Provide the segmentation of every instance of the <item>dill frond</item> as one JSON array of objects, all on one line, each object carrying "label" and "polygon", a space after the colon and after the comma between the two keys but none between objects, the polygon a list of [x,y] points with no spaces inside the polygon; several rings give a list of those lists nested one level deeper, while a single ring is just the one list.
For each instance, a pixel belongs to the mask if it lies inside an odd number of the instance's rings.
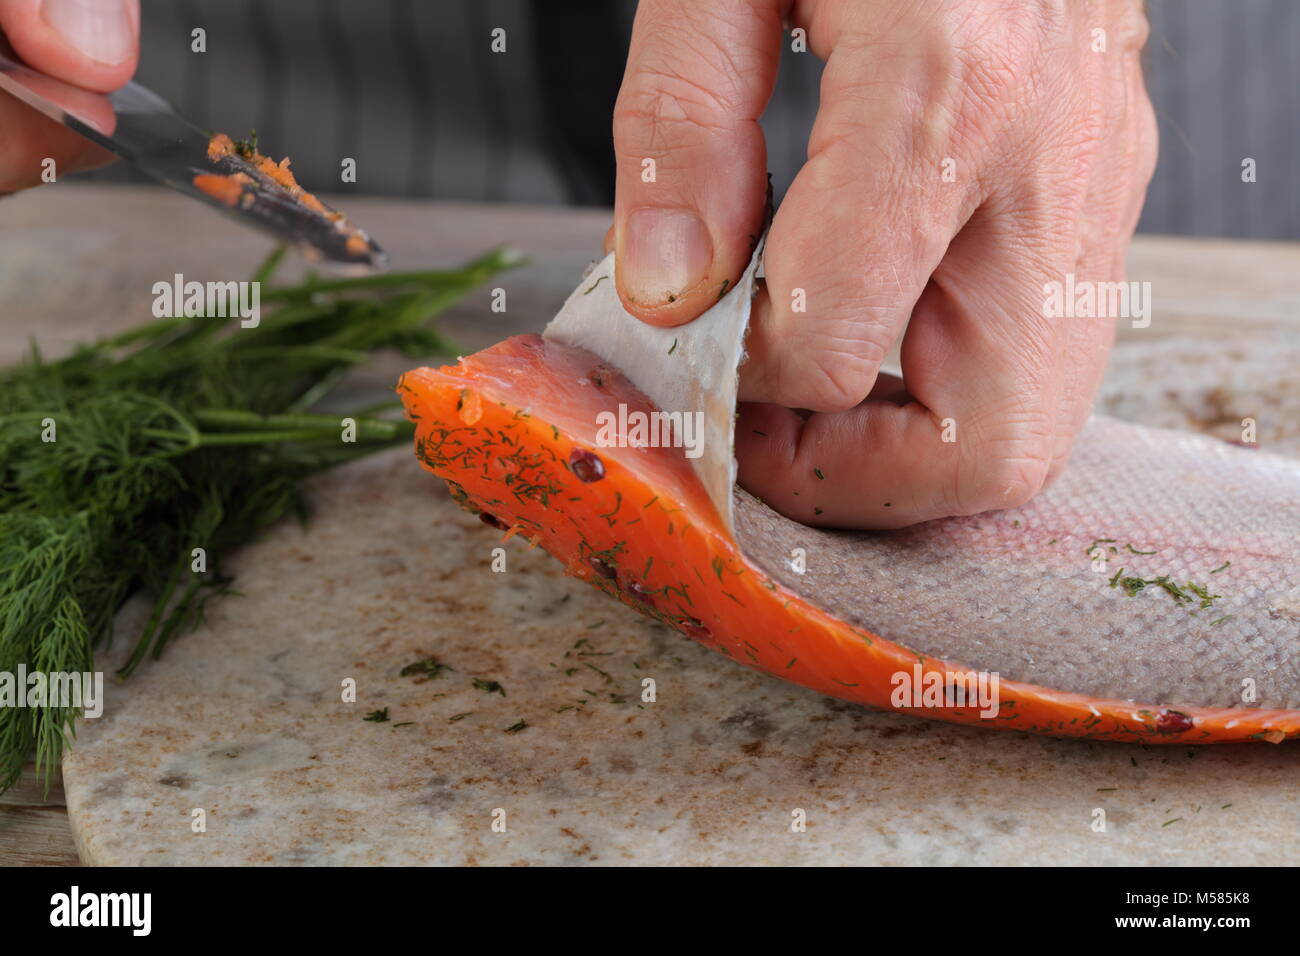
[{"label": "dill frond", "polygon": [[[501,248],[457,270],[395,273],[354,279],[322,280],[313,276],[298,285],[267,288],[283,250],[275,251],[254,275],[269,313],[251,330],[224,318],[163,317],[49,362],[34,348],[26,361],[0,372],[0,673],[93,672],[95,650],[111,639],[115,614],[129,596],[143,590],[154,604],[121,675],[126,675],[201,621],[208,601],[230,590],[231,578],[221,570],[228,554],[286,516],[307,517],[302,482],[314,473],[409,439],[413,429],[405,420],[373,417],[378,408],[328,415],[311,412],[356,367],[380,349],[395,349],[412,358],[454,353],[430,321],[482,281],[520,261],[513,251]],[[45,705],[0,707],[0,793],[16,783],[32,755],[47,784],[79,715],[74,707]],[[356,418],[356,442],[341,441],[340,418]],[[206,570],[192,570],[194,548],[205,549]],[[42,441],[43,422],[56,422],[56,441]]]}]

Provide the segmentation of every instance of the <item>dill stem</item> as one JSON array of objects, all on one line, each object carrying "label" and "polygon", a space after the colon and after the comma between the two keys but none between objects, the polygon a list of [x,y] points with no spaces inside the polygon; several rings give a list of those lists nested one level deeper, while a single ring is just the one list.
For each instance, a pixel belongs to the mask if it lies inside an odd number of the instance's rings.
[{"label": "dill stem", "polygon": [[[313,414],[304,413],[263,415],[236,409],[210,409],[195,411],[194,418],[199,424],[217,428],[228,427],[254,431],[264,429],[268,432],[309,431],[315,436],[338,434],[343,417],[351,417],[356,424],[358,438],[388,439],[404,435],[410,430],[407,422],[362,417],[363,412],[349,415]],[[201,433],[200,441],[208,437],[210,433]]]},{"label": "dill stem", "polygon": [[456,287],[464,285],[465,281],[462,277],[433,272],[395,272],[354,278],[345,278],[313,281],[300,286],[286,287],[261,291],[261,302],[275,302],[308,299],[313,295],[355,290],[409,286],[421,286],[429,288]]},{"label": "dill stem", "polygon": [[142,340],[157,338],[160,334],[189,323],[192,319],[181,317],[165,317],[149,323],[144,324],[103,340],[99,344],[101,348],[116,349]]},{"label": "dill stem", "polygon": [[221,427],[262,428],[273,430],[287,428],[337,428],[342,416],[300,413],[263,415],[240,409],[204,409],[193,412],[194,420],[201,424]]},{"label": "dill stem", "polygon": [[377,402],[371,405],[356,410],[353,416],[360,422],[360,416],[370,416],[377,412],[401,408],[403,404],[399,399],[392,399]]},{"label": "dill stem", "polygon": [[464,288],[478,283],[500,269],[519,264],[523,261],[517,251],[502,246],[453,272],[439,271],[418,271],[392,272],[359,277],[309,281],[299,286],[287,287],[261,291],[261,301],[268,302],[307,298],[316,294],[355,290],[408,286],[423,287],[430,290]]},{"label": "dill stem", "polygon": [[191,580],[154,641],[152,657],[158,660],[168,642],[185,624],[199,590],[203,585],[203,578],[197,573],[193,573]]},{"label": "dill stem", "polygon": [[177,585],[184,560],[184,557],[175,563],[168,577],[162,593],[156,599],[152,613],[129,659],[118,672],[121,676],[128,676],[144,657],[153,641],[156,632]]},{"label": "dill stem", "polygon": [[253,282],[264,283],[268,282],[284,258],[288,248],[287,244],[280,244],[273,249],[259,266],[252,278]]},{"label": "dill stem", "polygon": [[324,436],[320,430],[285,430],[281,431],[269,431],[200,433],[196,447],[207,447],[248,444],[264,444],[318,440]]},{"label": "dill stem", "polygon": [[348,366],[340,366],[325,373],[290,404],[288,410],[294,413],[300,413],[312,407],[329,393],[348,375],[351,370]]},{"label": "dill stem", "polygon": [[239,330],[240,335],[232,336],[223,343],[224,347],[234,350],[244,348],[251,342],[256,342],[268,333],[273,334],[282,333],[288,329],[335,314],[337,310],[332,306],[305,303],[285,306],[264,319],[254,328]]},{"label": "dill stem", "polygon": [[[343,349],[320,345],[300,345],[293,348],[291,357],[296,359],[305,358],[315,361],[342,362],[352,364],[358,364],[372,357],[368,352],[350,349]],[[286,358],[286,349],[278,347],[259,347],[239,350],[240,358],[270,358],[282,360]]]},{"label": "dill stem", "polygon": [[[197,437],[181,432],[160,429],[142,429],[141,433],[152,438],[186,441],[190,448],[212,447],[234,445],[286,443],[291,442],[318,442],[324,439],[336,439],[339,427],[336,423],[331,430],[315,429],[297,429],[233,432],[220,432],[198,433]],[[375,422],[374,427],[366,431],[358,428],[358,439],[365,441],[386,441],[404,437],[408,431],[413,435],[413,426],[408,423],[396,422],[391,423]]]}]

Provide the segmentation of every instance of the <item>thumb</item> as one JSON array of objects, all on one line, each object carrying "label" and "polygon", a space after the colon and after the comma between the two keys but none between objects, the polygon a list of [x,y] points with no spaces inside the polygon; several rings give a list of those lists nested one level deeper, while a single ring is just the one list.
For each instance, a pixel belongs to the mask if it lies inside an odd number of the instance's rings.
[{"label": "thumb", "polygon": [[648,323],[670,327],[688,322],[706,311],[743,272],[763,224],[766,207],[766,152],[759,119],[775,84],[782,26],[779,0],[642,0],[637,10],[626,71],[614,113],[614,141],[617,163],[614,237],[618,294],[627,310]]},{"label": "thumb", "polygon": [[23,61],[36,70],[79,87],[98,92],[110,92],[130,80],[138,60],[139,0],[0,0],[0,28]]}]

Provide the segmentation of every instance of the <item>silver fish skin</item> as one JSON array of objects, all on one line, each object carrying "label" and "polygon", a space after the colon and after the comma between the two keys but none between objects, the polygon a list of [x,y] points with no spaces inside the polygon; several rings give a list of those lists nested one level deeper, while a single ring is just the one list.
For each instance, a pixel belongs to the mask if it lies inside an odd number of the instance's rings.
[{"label": "silver fish skin", "polygon": [[[745,553],[769,574],[833,615],[926,655],[1000,673],[1001,677],[1098,697],[1186,706],[1296,708],[1300,706],[1300,461],[1234,445],[1209,437],[1093,416],[1077,441],[1069,466],[1054,484],[1020,509],[933,521],[891,532],[841,532],[810,528],[785,518],[741,490],[735,494],[736,534]],[[796,573],[790,557],[796,548],[804,548],[805,573]],[[1125,578],[1167,582],[1127,588]]]}]

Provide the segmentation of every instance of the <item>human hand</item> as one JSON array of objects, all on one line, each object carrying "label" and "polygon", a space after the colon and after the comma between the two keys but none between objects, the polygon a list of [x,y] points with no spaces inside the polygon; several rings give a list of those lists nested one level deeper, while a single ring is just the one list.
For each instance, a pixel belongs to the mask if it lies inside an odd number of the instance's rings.
[{"label": "human hand", "polygon": [[[94,94],[111,92],[130,80],[138,61],[139,0],[0,0],[0,30],[21,59],[33,69],[87,91],[86,99],[94,108]],[[0,194],[40,184],[44,159],[54,159],[57,174],[103,165],[112,159],[111,154],[6,93],[0,92]]]},{"label": "human hand", "polygon": [[[1139,0],[662,0],[641,0],[613,126],[619,173],[612,243],[618,254],[618,292],[627,309],[646,322],[673,327],[701,315],[744,270],[765,216],[766,155],[758,120],[774,87],[784,19],[806,31],[809,50],[827,62],[807,159],[773,219],[765,250],[766,286],[754,300],[735,441],[741,484],[778,510],[808,524],[881,528],[1023,504],[1056,476],[1089,413],[1113,337],[1114,317],[1050,319],[1043,308],[1047,283],[1123,280],[1125,254],[1155,162],[1156,129],[1138,58],[1149,30]],[[905,393],[878,368],[906,326],[900,349]],[[646,159],[654,160],[654,182],[643,180]]]}]

